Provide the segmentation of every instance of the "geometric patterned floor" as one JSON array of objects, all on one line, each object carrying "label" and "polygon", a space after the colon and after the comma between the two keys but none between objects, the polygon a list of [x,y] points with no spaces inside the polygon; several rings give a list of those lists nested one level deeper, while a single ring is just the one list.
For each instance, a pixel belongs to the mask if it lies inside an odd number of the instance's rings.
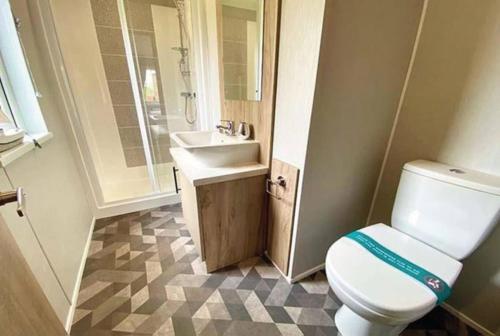
[{"label": "geometric patterned floor", "polygon": [[[329,288],[324,272],[319,272],[296,284],[290,285],[269,262],[259,256],[211,274],[207,272],[196,251],[184,221],[180,205],[171,205],[156,209],[98,220],[95,227],[80,289],[71,335],[107,336],[112,335],[152,335],[156,336],[177,335],[183,336],[200,335],[270,336],[275,335],[337,335],[333,317],[340,303]],[[478,335],[459,323],[442,323],[450,318],[442,309],[438,309],[412,325],[401,335],[407,336],[442,335]]]}]

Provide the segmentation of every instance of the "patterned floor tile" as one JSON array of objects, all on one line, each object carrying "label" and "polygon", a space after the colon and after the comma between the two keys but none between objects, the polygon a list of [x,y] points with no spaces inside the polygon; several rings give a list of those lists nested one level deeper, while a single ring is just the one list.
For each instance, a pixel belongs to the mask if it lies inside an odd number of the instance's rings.
[{"label": "patterned floor tile", "polygon": [[[324,272],[319,272],[296,284],[290,285],[271,264],[263,258],[256,257],[208,275],[204,264],[196,251],[188,231],[179,204],[151,210],[132,213],[100,220],[96,223],[84,272],[72,328],[71,335],[99,336],[104,335],[202,336],[223,335],[235,336],[312,335],[317,336],[338,335],[334,323],[334,314],[341,304],[330,289]],[[455,329],[450,329],[450,315],[438,308],[429,315],[413,324],[402,335],[453,335]],[[469,330],[462,335],[479,335],[459,324],[460,331]]]}]

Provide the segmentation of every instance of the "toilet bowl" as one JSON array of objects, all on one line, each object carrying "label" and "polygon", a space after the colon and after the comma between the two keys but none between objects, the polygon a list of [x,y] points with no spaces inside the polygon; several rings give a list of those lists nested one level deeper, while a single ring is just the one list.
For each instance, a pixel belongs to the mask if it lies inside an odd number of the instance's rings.
[{"label": "toilet bowl", "polygon": [[430,287],[437,284],[414,276],[398,262],[408,262],[432,276],[432,281],[443,281],[449,288],[453,286],[462,268],[461,260],[471,254],[489,234],[500,218],[500,177],[484,174],[430,161],[419,160],[404,165],[392,213],[391,226],[381,223],[369,226],[357,231],[380,246],[392,256],[392,261],[377,254],[375,250],[345,236],[333,243],[327,253],[325,265],[329,285],[343,304],[335,316],[336,327],[343,336],[398,336],[408,324],[424,316],[438,304],[438,295]]},{"label": "toilet bowl", "polygon": [[[435,307],[437,300],[437,296],[425,286],[411,277],[374,256],[370,252],[353,240],[343,237],[333,244],[328,251],[325,267],[329,283],[336,296],[344,303],[335,316],[336,325],[343,336],[359,336],[398,335],[407,325],[423,316]],[[460,262],[433,248],[419,241],[384,224],[377,224],[359,230],[377,241],[400,256],[417,264],[441,278],[451,287],[458,276],[462,267]]]}]

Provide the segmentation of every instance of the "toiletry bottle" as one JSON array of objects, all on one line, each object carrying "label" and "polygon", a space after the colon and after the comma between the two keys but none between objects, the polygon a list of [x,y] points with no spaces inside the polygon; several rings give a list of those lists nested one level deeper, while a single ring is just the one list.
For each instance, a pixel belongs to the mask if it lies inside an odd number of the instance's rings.
[{"label": "toiletry bottle", "polygon": [[245,140],[249,139],[250,135],[250,128],[248,124],[248,123],[241,121],[239,124],[238,130],[237,134],[239,139]]}]

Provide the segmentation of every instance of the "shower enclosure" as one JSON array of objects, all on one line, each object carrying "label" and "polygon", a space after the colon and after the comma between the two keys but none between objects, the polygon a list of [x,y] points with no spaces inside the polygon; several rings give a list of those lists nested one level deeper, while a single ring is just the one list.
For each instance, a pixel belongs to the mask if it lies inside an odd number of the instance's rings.
[{"label": "shower enclosure", "polygon": [[193,130],[200,128],[196,101],[195,72],[192,66],[192,50],[190,4],[188,0],[53,0],[48,4],[57,45],[53,58],[61,62],[55,67],[60,68],[59,85],[67,89],[66,104],[73,112],[70,116],[97,204],[103,206],[142,198],[175,193],[172,158],[169,153],[170,143],[169,132]]}]

